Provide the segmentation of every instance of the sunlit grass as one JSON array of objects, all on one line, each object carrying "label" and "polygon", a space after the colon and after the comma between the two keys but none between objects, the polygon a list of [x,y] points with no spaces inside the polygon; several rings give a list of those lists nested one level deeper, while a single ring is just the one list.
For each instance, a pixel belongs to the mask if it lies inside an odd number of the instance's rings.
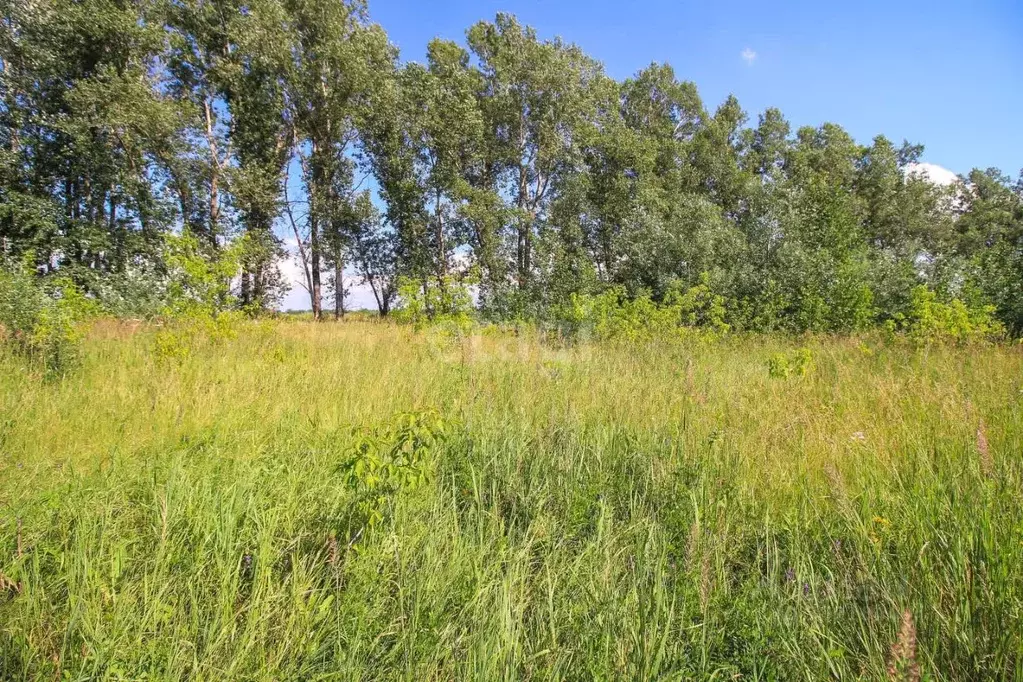
[{"label": "sunlit grass", "polygon": [[[544,344],[529,334],[482,334],[463,339],[368,321],[342,323],[247,324],[237,337],[216,343],[194,338],[181,358],[155,353],[154,329],[111,324],[92,330],[80,371],[61,382],[41,382],[17,357],[0,357],[0,679],[735,679],[886,679],[909,612],[915,637],[915,662],[930,679],[1011,679],[1023,676],[1023,382],[1020,347],[919,348],[867,339],[727,339],[716,343],[616,346]],[[380,523],[365,524],[343,472],[359,435],[394,423],[399,414],[435,412],[445,421],[442,440],[429,452],[433,475],[427,485],[387,494]],[[770,377],[770,357],[807,346],[814,366],[805,376]]]}]

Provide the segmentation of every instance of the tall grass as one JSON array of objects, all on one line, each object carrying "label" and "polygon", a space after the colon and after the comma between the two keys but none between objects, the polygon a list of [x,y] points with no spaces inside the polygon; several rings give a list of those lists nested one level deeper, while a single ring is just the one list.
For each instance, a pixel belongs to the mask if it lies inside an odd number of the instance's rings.
[{"label": "tall grass", "polygon": [[[89,335],[81,370],[60,383],[42,382],[15,356],[0,356],[0,679],[516,680],[521,679],[1023,679],[1023,355],[1018,347],[920,348],[853,339],[731,339],[705,344],[553,347],[527,336],[479,335],[461,339],[371,322],[325,323],[252,324],[234,338],[189,340],[189,353],[163,353],[155,331],[108,324]],[[421,485],[405,485],[400,475],[385,486],[352,474],[358,457],[395,457],[427,445],[419,455],[430,471]],[[436,416],[435,440],[395,440],[403,414]],[[803,375],[771,376],[771,359],[806,346],[813,364]]]}]

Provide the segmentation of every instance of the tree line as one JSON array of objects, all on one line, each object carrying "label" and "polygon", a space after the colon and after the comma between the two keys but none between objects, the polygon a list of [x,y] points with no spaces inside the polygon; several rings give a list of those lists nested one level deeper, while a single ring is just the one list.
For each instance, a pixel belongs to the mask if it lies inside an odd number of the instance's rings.
[{"label": "tree line", "polygon": [[848,332],[900,319],[921,293],[976,309],[993,306],[1002,325],[1023,332],[1023,186],[995,169],[975,170],[946,187],[912,171],[924,147],[879,136],[864,146],[832,122],[794,130],[777,108],[749,118],[733,96],[713,109],[667,64],[653,64],[621,82],[608,76],[599,62],[562,39],[543,39],[507,13],[469,27],[462,42],[433,39],[423,62],[405,62],[359,0],[0,0],[0,249],[9,261],[29,259],[41,278],[59,273],[93,296],[137,303],[165,290],[185,234],[196,257],[214,263],[232,254],[231,304],[257,311],[275,307],[286,287],[278,268],[288,238],[297,250],[313,313],[342,315],[351,276],[369,287],[383,315],[403,296],[443,303],[446,291],[471,285],[480,314],[497,319],[552,319],[572,300],[613,292],[623,300],[663,301],[697,287],[713,295],[731,329]]}]

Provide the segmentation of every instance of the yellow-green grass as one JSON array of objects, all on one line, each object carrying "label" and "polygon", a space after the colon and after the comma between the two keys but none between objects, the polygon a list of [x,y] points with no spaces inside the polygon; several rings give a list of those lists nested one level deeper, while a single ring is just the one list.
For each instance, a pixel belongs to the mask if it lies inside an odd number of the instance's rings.
[{"label": "yellow-green grass", "polygon": [[[483,334],[462,339],[367,320],[345,323],[250,323],[228,340],[176,339],[169,353],[156,328],[98,324],[87,339],[82,368],[60,382],[42,380],[17,357],[0,353],[0,679],[403,680],[631,679],[888,679],[889,674],[963,680],[1023,678],[1023,359],[1020,347],[922,348],[862,339],[733,338],[711,343],[556,346],[527,335]],[[359,429],[385,429],[401,414],[433,411],[446,421],[442,440],[429,451],[429,482],[385,494],[379,523],[366,525],[345,470]],[[806,376],[770,377],[769,359],[806,346],[814,362]]]}]

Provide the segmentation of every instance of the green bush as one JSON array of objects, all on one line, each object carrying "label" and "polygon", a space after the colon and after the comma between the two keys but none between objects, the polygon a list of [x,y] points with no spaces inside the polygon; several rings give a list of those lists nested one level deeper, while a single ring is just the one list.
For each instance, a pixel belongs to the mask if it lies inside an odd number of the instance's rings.
[{"label": "green bush", "polygon": [[812,371],[814,366],[812,353],[809,349],[804,347],[787,353],[778,353],[771,356],[768,361],[768,370],[771,377],[784,379],[794,376],[805,376]]},{"label": "green bush", "polygon": [[231,280],[239,271],[239,257],[245,246],[241,239],[224,250],[211,254],[205,252],[197,238],[187,233],[165,236],[165,254],[168,270],[165,298],[160,313],[164,326],[154,334],[152,351],[158,360],[182,361],[190,356],[196,346],[209,343],[217,344],[237,336],[237,327],[244,314],[235,308],[237,302],[231,291]]},{"label": "green bush", "polygon": [[168,235],[165,239],[166,252],[165,257],[168,268],[167,300],[163,312],[165,316],[177,318],[213,318],[234,308],[236,301],[231,292],[231,280],[240,272],[239,260],[245,245],[239,240],[226,249],[211,254],[204,251],[196,237],[186,232],[180,235]]},{"label": "green bush", "polygon": [[98,311],[96,302],[86,297],[68,278],[40,279],[26,263],[5,263],[0,269],[0,322],[5,342],[20,355],[40,364],[46,375],[51,378],[63,376],[80,363],[81,322]]},{"label": "green bush", "polygon": [[411,492],[428,482],[433,474],[435,449],[445,439],[446,425],[441,416],[433,411],[403,413],[391,422],[377,427],[360,429],[355,432],[355,440],[341,469],[346,485],[355,495],[354,522],[349,530],[349,535],[358,536],[365,527],[373,527],[381,521],[388,506],[395,497]]},{"label": "green bush", "polygon": [[645,290],[630,298],[623,287],[613,287],[599,294],[573,294],[568,303],[560,308],[556,315],[563,333],[569,337],[627,341],[648,340],[655,338],[678,338],[695,336],[718,336],[728,333],[730,327],[725,321],[726,314],[725,299],[713,293],[705,279],[696,287],[684,288],[679,282],[669,287],[662,303],[654,300]]},{"label": "green bush", "polygon": [[400,277],[397,285],[399,304],[394,315],[397,321],[421,327],[428,323],[445,325],[459,331],[464,331],[472,326],[474,305],[470,287],[473,282],[473,278],[459,278],[448,275],[441,278],[421,281],[406,277]]},{"label": "green bush", "polygon": [[684,290],[679,283],[669,288],[664,302],[677,316],[680,324],[690,327],[699,327],[704,330],[721,335],[730,332],[730,326],[726,321],[727,312],[724,297],[716,294],[710,288],[708,275],[704,274],[699,285]]},{"label": "green bush", "polygon": [[168,296],[166,279],[153,265],[131,266],[123,272],[106,274],[95,283],[91,289],[97,297],[105,313],[120,319],[152,319],[160,316],[166,309]]},{"label": "green bush", "polygon": [[908,313],[895,315],[894,326],[905,331],[910,338],[918,342],[954,342],[959,343],[992,340],[1005,335],[1005,327],[995,318],[996,306],[979,304],[969,305],[956,297],[946,303],[939,301],[936,293],[921,284],[912,291]]}]

